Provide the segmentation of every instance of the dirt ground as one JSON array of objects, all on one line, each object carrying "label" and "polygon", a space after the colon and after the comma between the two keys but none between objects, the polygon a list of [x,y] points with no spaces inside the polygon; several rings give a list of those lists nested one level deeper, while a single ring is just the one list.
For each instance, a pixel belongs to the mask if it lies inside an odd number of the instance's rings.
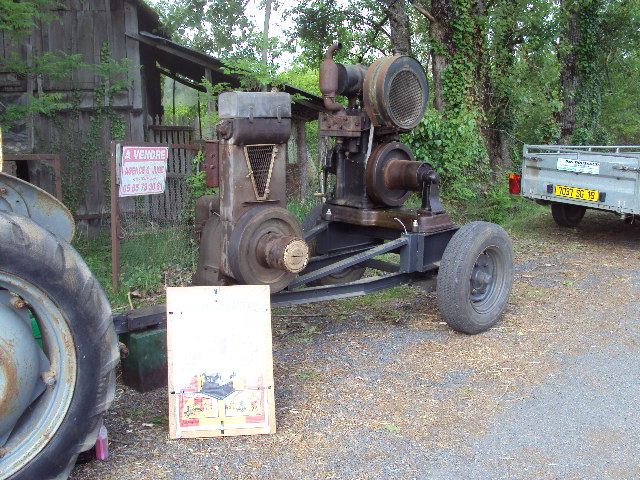
[{"label": "dirt ground", "polygon": [[439,318],[434,295],[415,287],[403,289],[401,295],[312,305],[273,312],[277,434],[264,436],[168,440],[167,395],[163,388],[143,395],[120,385],[112,409],[105,415],[110,439],[110,460],[77,465],[71,477],[75,480],[102,479],[206,480],[219,479],[590,479],[640,479],[640,381],[637,373],[640,365],[640,224],[625,224],[612,215],[589,212],[577,229],[559,229],[547,214],[526,228],[526,233],[512,234],[516,251],[515,280],[510,302],[499,325],[482,334],[470,337],[450,330]]}]

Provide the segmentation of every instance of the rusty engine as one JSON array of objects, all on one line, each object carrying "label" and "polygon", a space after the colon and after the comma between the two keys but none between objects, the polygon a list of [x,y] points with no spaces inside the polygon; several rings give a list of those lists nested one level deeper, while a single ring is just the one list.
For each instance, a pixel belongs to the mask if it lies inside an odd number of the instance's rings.
[{"label": "rusty engine", "polygon": [[[336,176],[335,188],[326,203],[323,214],[332,220],[361,225],[369,225],[422,232],[436,231],[452,227],[451,221],[439,202],[437,189],[438,175],[429,163],[415,161],[411,150],[399,140],[399,134],[408,132],[417,126],[424,116],[428,101],[428,86],[423,67],[414,59],[404,54],[380,58],[369,67],[336,64],[332,58],[333,52],[342,46],[338,43],[330,47],[320,70],[320,88],[328,113],[321,113],[319,120],[319,135],[335,137],[335,145],[324,163],[325,181],[330,173]],[[400,208],[414,191],[421,192],[421,207],[417,209]],[[347,108],[335,101],[335,95],[344,95],[348,100]]]},{"label": "rusty engine", "polygon": [[[273,292],[300,285],[312,270],[322,269],[328,262],[314,262],[315,257],[339,259],[382,243],[398,235],[400,231],[426,234],[450,229],[454,226],[438,200],[438,175],[429,163],[416,161],[410,149],[400,141],[400,135],[414,129],[423,117],[428,103],[428,84],[423,68],[415,59],[401,54],[381,58],[369,66],[336,64],[332,54],[342,46],[337,43],[329,48],[320,70],[320,86],[326,110],[319,116],[319,135],[336,139],[334,145],[323,161],[323,188],[327,198],[310,223],[325,222],[323,228],[304,233],[296,218],[286,209],[285,188],[286,145],[291,129],[291,109],[289,95],[285,93],[230,92],[220,94],[218,132],[219,197],[203,197],[198,204],[210,215],[203,227],[199,265],[193,281],[197,285],[250,284],[268,284]],[[364,269],[350,264],[342,270],[333,269],[324,281],[315,277],[307,285],[325,285],[358,279]],[[412,192],[419,192],[420,208],[410,208],[403,206]],[[347,98],[347,107],[335,101],[338,94]],[[356,274],[341,277],[346,271]]]}]

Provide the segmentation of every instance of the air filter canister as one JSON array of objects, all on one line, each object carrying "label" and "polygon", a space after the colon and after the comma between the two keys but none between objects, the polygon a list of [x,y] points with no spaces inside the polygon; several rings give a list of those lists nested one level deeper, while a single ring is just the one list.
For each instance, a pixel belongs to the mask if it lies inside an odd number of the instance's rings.
[{"label": "air filter canister", "polygon": [[417,126],[422,119],[426,110],[428,102],[428,85],[425,73],[420,63],[411,57],[403,55],[388,57],[383,57],[374,62],[368,70],[364,82],[364,105],[370,119],[375,126],[382,126],[392,128],[399,131],[408,131]]}]

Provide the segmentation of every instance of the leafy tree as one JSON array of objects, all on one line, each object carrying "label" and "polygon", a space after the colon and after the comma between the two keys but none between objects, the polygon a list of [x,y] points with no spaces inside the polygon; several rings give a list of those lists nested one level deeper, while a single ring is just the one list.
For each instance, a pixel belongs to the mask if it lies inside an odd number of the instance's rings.
[{"label": "leafy tree", "polygon": [[[275,76],[277,67],[276,62],[280,55],[292,47],[277,37],[264,37],[263,31],[247,16],[247,6],[250,0],[162,0],[155,5],[166,33],[176,41],[223,60],[231,71],[246,76],[249,72],[254,79],[253,88]],[[268,56],[266,65],[261,59],[265,46]]]},{"label": "leafy tree", "polygon": [[313,67],[319,66],[329,45],[338,40],[342,42],[345,48],[335,54],[336,60],[354,63],[371,63],[380,56],[391,53],[391,35],[385,28],[389,20],[389,11],[387,3],[368,0],[355,0],[346,5],[336,0],[311,0],[297,6],[290,11],[295,20],[295,26],[290,33],[292,40],[296,40],[300,48],[298,58],[301,63]]},{"label": "leafy tree", "polygon": [[[640,45],[640,2],[636,0],[562,0],[559,15],[559,21],[562,26],[561,42],[558,46],[558,57],[561,65],[560,80],[562,107],[557,116],[562,142],[575,144],[604,143],[611,141],[611,124],[602,124],[600,120],[603,109],[603,94],[606,94],[607,80],[611,80],[616,69],[623,68],[632,73],[630,78],[637,77],[637,65],[633,61]],[[607,104],[608,109],[617,108],[610,95]],[[627,90],[624,85],[619,85],[623,90]]]}]

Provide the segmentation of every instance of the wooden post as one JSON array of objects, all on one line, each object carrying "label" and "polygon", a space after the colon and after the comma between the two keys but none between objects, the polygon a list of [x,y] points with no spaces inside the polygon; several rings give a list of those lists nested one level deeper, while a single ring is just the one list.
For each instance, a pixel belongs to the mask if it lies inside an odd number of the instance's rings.
[{"label": "wooden post", "polygon": [[306,124],[304,120],[296,120],[296,130],[297,158],[299,181],[299,189],[300,187],[299,196],[301,201],[304,201],[307,195],[308,187],[308,176],[307,178],[308,158],[306,144]]},{"label": "wooden post", "polygon": [[[217,111],[214,99],[212,97],[211,92],[207,92],[208,94],[207,110],[210,115],[214,114]],[[209,128],[204,130],[205,134],[209,133],[208,139],[217,139],[215,124],[211,124],[213,125],[208,126]],[[205,68],[205,77],[208,82],[213,85],[213,80],[212,73],[211,69]]]},{"label": "wooden post", "polygon": [[[268,49],[269,27],[272,4],[271,0],[266,0],[264,22],[263,35],[262,58],[262,62],[265,66],[265,70],[268,66]],[[265,92],[267,91],[267,85],[263,83],[262,87],[262,91]]]},{"label": "wooden post", "polygon": [[120,264],[120,241],[118,228],[119,224],[119,209],[117,193],[118,189],[116,169],[117,169],[117,147],[116,142],[111,141],[110,146],[110,160],[111,190],[110,194],[111,210],[111,232],[112,254],[112,284],[115,292],[119,286]]}]

